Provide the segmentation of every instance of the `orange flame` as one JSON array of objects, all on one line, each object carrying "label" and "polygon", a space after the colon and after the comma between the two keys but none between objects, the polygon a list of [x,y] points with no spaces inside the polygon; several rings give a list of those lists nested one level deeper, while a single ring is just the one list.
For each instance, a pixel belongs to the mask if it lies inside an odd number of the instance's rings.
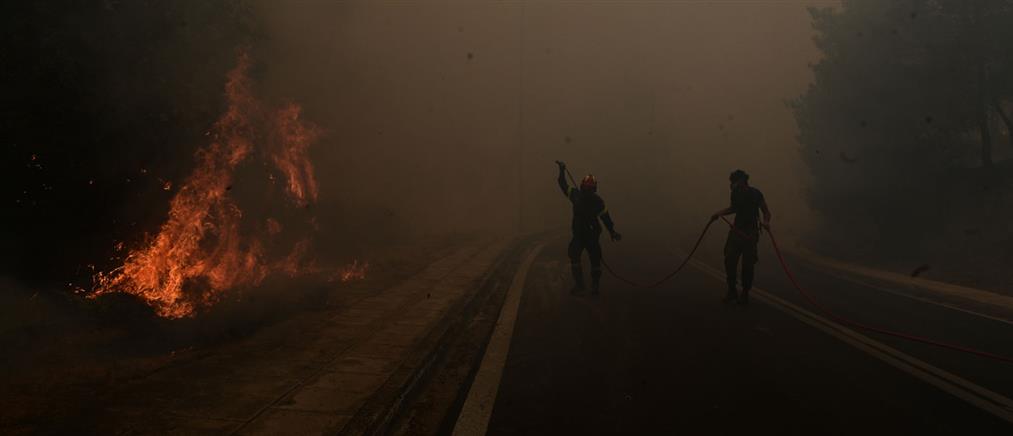
[{"label": "orange flame", "polygon": [[367,262],[360,264],[356,258],[352,263],[345,266],[336,271],[331,277],[331,281],[339,280],[342,282],[346,282],[354,280],[362,280],[366,278],[366,274],[370,264]]},{"label": "orange flame", "polygon": [[318,193],[313,167],[308,157],[308,148],[319,136],[319,129],[300,121],[301,107],[290,103],[277,112],[274,118],[277,147],[273,156],[273,161],[286,177],[287,188],[292,197],[301,207],[316,201]]},{"label": "orange flame", "polygon": [[278,234],[282,231],[282,225],[278,221],[273,218],[267,218],[266,223],[267,231],[269,235],[274,236]]},{"label": "orange flame", "polygon": [[[227,289],[261,283],[268,274],[277,271],[295,276],[300,270],[299,263],[308,249],[308,241],[297,243],[290,255],[278,262],[269,262],[262,242],[241,232],[242,211],[229,193],[237,166],[251,155],[257,139],[268,137],[270,158],[287,178],[287,193],[300,206],[316,200],[317,187],[307,149],[319,137],[319,129],[300,120],[300,106],[290,104],[271,114],[266,114],[252,94],[247,72],[250,66],[250,58],[245,53],[240,55],[237,67],[228,73],[225,89],[229,107],[209,132],[212,142],[195,154],[196,166],[191,175],[181,183],[171,202],[168,217],[156,236],[143,247],[128,253],[121,267],[95,275],[94,296],[112,292],[124,292],[139,296],[161,316],[171,318],[185,317],[220,300]],[[276,235],[282,228],[277,221],[269,219],[267,236]],[[266,125],[271,131],[266,135],[260,134],[257,128]]]}]

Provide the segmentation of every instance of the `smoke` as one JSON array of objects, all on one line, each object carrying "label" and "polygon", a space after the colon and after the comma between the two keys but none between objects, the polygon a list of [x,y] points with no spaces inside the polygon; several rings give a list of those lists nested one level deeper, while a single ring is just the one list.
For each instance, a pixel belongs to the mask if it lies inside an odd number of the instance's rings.
[{"label": "smoke", "polygon": [[[8,158],[19,167],[9,175],[5,200],[18,204],[4,230],[14,246],[4,251],[8,274],[34,283],[86,285],[93,272],[117,266],[116,244],[137,247],[164,222],[174,190],[194,168],[194,152],[207,143],[206,133],[225,109],[224,78],[240,48],[249,51],[254,92],[269,106],[302,105],[302,117],[322,129],[316,142],[305,150],[314,166],[319,196],[311,208],[319,227],[313,239],[317,258],[348,262],[370,247],[400,243],[432,235],[505,234],[565,227],[569,208],[556,188],[554,159],[566,160],[575,173],[594,173],[619,229],[630,239],[690,238],[711,212],[727,204],[726,174],[739,167],[751,173],[753,183],[765,192],[781,234],[798,235],[812,224],[802,196],[806,183],[795,140],[796,128],[784,101],[800,94],[812,79],[808,65],[817,59],[806,4],[834,5],[830,2],[743,3],[665,2],[644,3],[572,2],[421,3],[278,2],[249,0],[196,4],[84,3],[69,11],[32,4],[17,6],[19,47],[10,57],[18,67],[7,72],[21,88],[46,90],[39,94],[11,89]],[[247,214],[269,214],[268,207],[256,207],[256,193],[237,193],[254,204]],[[54,81],[35,80],[39,69]]]},{"label": "smoke", "polygon": [[384,222],[378,233],[505,232],[539,230],[564,226],[567,207],[554,186],[554,159],[564,159],[576,173],[595,173],[619,227],[630,237],[648,238],[660,231],[679,232],[696,229],[712,211],[727,204],[726,174],[737,167],[747,170],[768,198],[782,233],[801,234],[811,223],[803,198],[805,172],[798,157],[794,120],[783,102],[803,92],[811,76],[808,66],[816,57],[804,3],[548,3],[502,2],[491,4],[388,2],[376,4],[305,2],[296,7],[265,1],[256,8],[270,38],[259,48],[264,66],[263,86],[274,94],[302,101],[309,116],[329,130],[314,158],[321,170],[322,204],[339,224],[354,226]]},{"label": "smoke", "polygon": [[[566,228],[570,208],[557,188],[554,160],[565,160],[576,176],[593,173],[624,240],[672,245],[694,237],[710,214],[728,203],[727,174],[744,168],[767,197],[779,236],[797,236],[813,225],[802,195],[806,182],[787,100],[801,94],[811,80],[809,65],[817,58],[805,5],[834,2],[368,2],[234,0],[210,2],[78,2],[61,8],[40,1],[4,4],[0,120],[4,138],[4,222],[0,227],[0,270],[3,329],[0,344],[13,353],[4,370],[61,381],[61,372],[105,366],[123,356],[161,356],[178,349],[232,339],[299,312],[342,303],[335,286],[281,275],[267,276],[259,286],[223,297],[197,317],[166,320],[134,296],[110,292],[88,301],[66,290],[90,287],[95,273],[121,267],[129,251],[148,246],[168,221],[173,199],[198,167],[197,152],[211,143],[216,121],[227,112],[226,78],[241,51],[249,53],[251,93],[267,108],[301,107],[299,119],[320,129],[290,157],[254,156],[236,170],[230,197],[242,212],[242,223],[258,223],[270,234],[283,225],[281,241],[265,250],[286,253],[307,234],[312,244],[307,257],[323,267],[368,261],[370,286],[379,288],[406,277],[435,255],[435,240]],[[297,180],[307,189],[265,197],[266,174],[290,168],[278,182]],[[290,238],[290,223],[314,223]],[[622,244],[608,246],[609,256],[621,257]],[[292,196],[299,207],[278,205]],[[196,253],[209,247],[206,241],[194,245]]]}]

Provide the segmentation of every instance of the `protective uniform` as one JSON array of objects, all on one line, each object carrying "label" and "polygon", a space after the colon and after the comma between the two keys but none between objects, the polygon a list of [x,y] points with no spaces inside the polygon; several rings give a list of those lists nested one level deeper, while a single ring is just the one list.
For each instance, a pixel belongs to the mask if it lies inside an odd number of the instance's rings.
[{"label": "protective uniform", "polygon": [[568,185],[565,175],[565,167],[561,163],[558,180],[559,187],[572,204],[573,215],[571,223],[572,237],[568,249],[568,253],[571,263],[571,270],[575,283],[574,291],[579,293],[584,287],[584,283],[580,258],[583,251],[587,250],[591,265],[592,292],[597,293],[602,272],[601,267],[601,247],[599,241],[603,222],[613,239],[619,239],[620,235],[615,232],[614,225],[603,200],[596,194],[597,183],[594,177],[590,175],[582,180],[580,189],[573,188]]},{"label": "protective uniform", "polygon": [[[729,231],[724,249],[724,259],[729,300],[739,299],[736,291],[737,273],[737,268],[740,258],[742,262],[741,270],[742,302],[748,301],[748,294],[752,286],[754,275],[755,265],[758,260],[759,222],[760,210],[765,204],[764,196],[759,190],[745,183],[735,186],[731,193],[729,210],[735,214],[734,228]],[[743,172],[740,176],[737,172],[732,174],[731,181],[735,182],[735,177],[742,177],[748,181],[748,176]]]}]

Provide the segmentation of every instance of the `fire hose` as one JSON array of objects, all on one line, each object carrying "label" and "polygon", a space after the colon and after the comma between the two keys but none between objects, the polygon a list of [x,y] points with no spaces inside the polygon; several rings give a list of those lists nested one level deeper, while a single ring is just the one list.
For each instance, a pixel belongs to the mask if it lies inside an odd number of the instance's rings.
[{"label": "fire hose", "polygon": [[699,236],[690,252],[674,271],[655,282],[650,284],[641,284],[623,277],[615,272],[607,262],[603,255],[602,260],[602,264],[607,271],[614,277],[619,280],[635,287],[648,288],[656,287],[660,285],[678,274],[689,262],[701,244],[713,221],[709,221]]},{"label": "fire hose", "polygon": [[[800,284],[785,260],[773,233],[768,227],[767,232],[779,264],[794,288],[810,305],[814,307],[825,316],[843,325],[908,341],[915,342],[1003,362],[1013,364],[1013,358],[969,347],[912,334],[866,324],[838,314],[820,302]],[[623,277],[615,272],[603,258],[602,263],[606,270],[617,279],[634,287],[653,288],[665,282],[681,272],[696,252],[714,220],[710,220],[704,228],[690,252],[679,266],[672,272],[656,282],[645,285]],[[735,227],[726,217],[721,217],[730,228],[741,237],[753,240],[752,236]],[[564,169],[570,180],[576,184],[568,169]]]},{"label": "fire hose", "polygon": [[[672,272],[655,282],[648,284],[643,284],[624,277],[616,272],[608,263],[603,255],[601,261],[603,266],[612,276],[621,281],[634,287],[647,288],[653,288],[662,284],[678,274],[686,266],[698,249],[702,242],[713,221],[709,221],[699,236],[690,252],[678,267]],[[563,166],[563,168],[570,181],[575,186],[579,186],[567,167]],[[561,164],[560,160],[555,163]]]},{"label": "fire hose", "polygon": [[[909,341],[921,343],[937,347],[965,353],[1008,363],[1013,363],[1013,357],[1004,356],[956,344],[941,341],[907,333],[865,324],[837,314],[821,303],[802,287],[784,259],[773,233],[768,229],[767,233],[771,241],[774,251],[783,270],[795,289],[806,299],[809,304],[815,307],[827,317],[841,324],[850,326],[858,329],[881,334]],[[734,230],[734,225],[725,220]]]}]

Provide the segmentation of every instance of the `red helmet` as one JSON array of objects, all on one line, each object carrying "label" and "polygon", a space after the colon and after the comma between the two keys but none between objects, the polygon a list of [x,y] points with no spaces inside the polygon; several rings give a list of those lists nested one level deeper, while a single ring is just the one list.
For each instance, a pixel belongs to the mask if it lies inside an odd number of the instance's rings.
[{"label": "red helmet", "polygon": [[584,191],[596,192],[597,188],[597,181],[594,176],[589,174],[583,178],[580,184],[580,189]]}]

